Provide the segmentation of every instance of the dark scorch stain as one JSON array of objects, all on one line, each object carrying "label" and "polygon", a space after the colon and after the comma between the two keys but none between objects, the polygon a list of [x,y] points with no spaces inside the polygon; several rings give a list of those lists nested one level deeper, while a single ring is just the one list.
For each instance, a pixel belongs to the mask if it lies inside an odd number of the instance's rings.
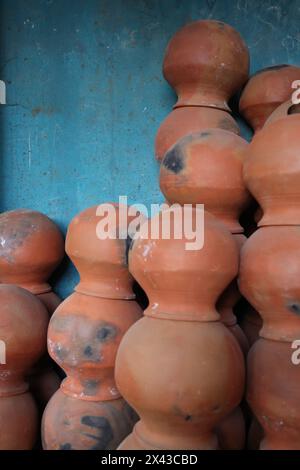
[{"label": "dark scorch stain", "polygon": [[88,437],[95,440],[96,444],[91,447],[90,450],[106,450],[113,437],[113,431],[108,419],[102,416],[83,416],[81,419],[81,423],[91,428],[96,430],[97,434],[86,433],[84,432],[83,434]]},{"label": "dark scorch stain", "polygon": [[181,150],[181,146],[177,144],[169,150],[166,154],[163,160],[162,165],[169,170],[176,174],[180,173],[183,169],[184,167],[183,158],[184,158]]},{"label": "dark scorch stain", "polygon": [[68,355],[68,351],[63,347],[60,345],[55,345],[54,349],[54,353],[60,360],[64,360],[67,356]]},{"label": "dark scorch stain", "polygon": [[190,421],[192,419],[192,415],[186,415],[185,417],[185,421]]},{"label": "dark scorch stain", "polygon": [[88,357],[91,357],[93,355],[93,351],[92,347],[88,345],[88,346],[85,347],[84,351],[84,355]]},{"label": "dark scorch stain", "polygon": [[290,304],[289,303],[288,308],[290,311],[299,315],[300,313],[300,303],[296,302],[294,302]]},{"label": "dark scorch stain", "polygon": [[97,339],[102,342],[106,342],[115,337],[117,333],[117,332],[116,328],[112,325],[104,325],[106,326],[102,326],[97,332]]}]

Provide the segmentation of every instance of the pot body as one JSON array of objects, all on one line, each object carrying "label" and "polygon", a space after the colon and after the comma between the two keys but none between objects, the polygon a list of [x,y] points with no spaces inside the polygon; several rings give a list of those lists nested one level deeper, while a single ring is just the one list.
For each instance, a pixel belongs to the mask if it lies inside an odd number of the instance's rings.
[{"label": "pot body", "polygon": [[243,160],[248,144],[245,140],[231,132],[220,129],[207,129],[204,131],[186,136],[181,139],[166,153],[160,168],[160,188],[169,203],[190,204],[204,204],[206,210],[214,215],[225,224],[232,233],[241,233],[243,229],[238,220],[240,214],[250,202],[250,197],[243,180]]},{"label": "pot body", "polygon": [[134,433],[121,445],[121,449],[139,448],[154,449],[212,449],[218,447],[217,437],[214,431],[218,423],[230,413],[239,403],[242,397],[244,384],[244,365],[242,353],[236,341],[228,330],[218,321],[206,322],[170,321],[145,317],[137,322],[126,334],[121,342],[116,361],[116,372],[117,384],[123,396],[138,413],[141,419],[136,426]]},{"label": "pot body", "polygon": [[73,397],[91,401],[110,400],[120,396],[114,382],[114,366],[116,354],[121,338],[130,326],[140,318],[142,312],[139,306],[135,301],[115,300],[89,296],[75,292],[64,301],[55,312],[50,321],[48,332],[48,348],[50,356],[64,370],[67,375],[61,386],[64,393]]},{"label": "pot body", "polygon": [[42,430],[43,448],[46,450],[115,450],[120,443],[131,431],[137,417],[133,411],[122,398],[104,401],[91,401],[79,400],[65,394],[62,390],[58,390],[49,403],[44,413],[42,424]]},{"label": "pot body", "polygon": [[43,214],[35,211],[23,209],[5,212],[0,215],[0,231],[2,242],[0,248],[0,283],[15,284],[28,290],[34,294],[41,294],[52,290],[47,281],[52,273],[61,261],[64,255],[64,241],[61,233],[53,221]]},{"label": "pot body", "polygon": [[203,20],[189,23],[177,32],[170,41],[166,50],[163,65],[163,73],[165,78],[175,90],[178,96],[178,100],[175,107],[186,106],[205,106],[228,110],[228,100],[247,81],[249,68],[249,55],[247,47],[239,33],[230,26],[220,21],[208,20]]},{"label": "pot body", "polygon": [[250,405],[263,429],[264,437],[260,445],[261,450],[300,450],[300,410],[298,397],[300,392],[300,370],[299,365],[293,364],[291,358],[293,350],[290,342],[274,341],[261,338],[252,347],[248,356],[248,382],[247,399]]},{"label": "pot body", "polygon": [[300,192],[299,188],[300,166],[299,153],[300,149],[299,134],[300,116],[295,114],[286,119],[280,119],[264,127],[259,133],[255,135],[247,150],[244,168],[244,178],[248,188],[260,205],[263,211],[263,215],[258,224],[259,226],[280,225],[300,225]]},{"label": "pot body", "polygon": [[256,132],[261,130],[268,118],[276,108],[291,97],[293,88],[292,83],[300,78],[300,68],[295,66],[283,65],[276,65],[278,66],[269,67],[261,70],[252,76],[246,85],[243,91],[240,99],[239,108],[240,112]]}]

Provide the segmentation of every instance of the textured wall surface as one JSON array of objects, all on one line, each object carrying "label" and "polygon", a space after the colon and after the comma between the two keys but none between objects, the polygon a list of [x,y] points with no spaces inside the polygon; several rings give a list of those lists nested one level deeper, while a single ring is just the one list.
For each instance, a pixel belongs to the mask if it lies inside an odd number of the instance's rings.
[{"label": "textured wall surface", "polygon": [[[119,195],[128,195],[129,202],[153,203],[162,201],[157,181],[158,168],[153,156],[153,142],[159,124],[171,109],[176,97],[162,77],[161,64],[165,47],[172,34],[185,23],[195,19],[213,18],[227,22],[239,30],[249,46],[252,72],[266,66],[282,63],[298,64],[300,48],[300,2],[296,0],[285,1],[230,0],[0,0],[0,78],[7,84],[7,105],[0,106],[1,183],[0,198],[2,211],[22,207],[40,210],[55,220],[64,231],[72,217],[79,211],[89,206],[109,200],[116,200]],[[70,266],[56,279],[55,288],[63,296],[69,294],[78,278],[75,270]]]}]

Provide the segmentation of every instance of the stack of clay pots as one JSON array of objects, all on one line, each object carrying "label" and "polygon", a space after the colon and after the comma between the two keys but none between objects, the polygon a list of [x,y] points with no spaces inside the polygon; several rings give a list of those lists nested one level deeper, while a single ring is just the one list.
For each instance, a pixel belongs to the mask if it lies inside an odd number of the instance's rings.
[{"label": "stack of clay pots", "polygon": [[[240,36],[233,28],[221,22],[206,20],[189,24],[176,33],[167,47],[163,68],[165,78],[177,92],[178,100],[172,112],[161,125],[156,138],[156,157],[160,162],[160,186],[169,207],[150,222],[157,223],[169,214],[179,217],[184,205],[190,204],[191,218],[197,217],[197,204],[204,204],[205,210],[204,247],[193,252],[185,250],[186,238],[153,241],[145,236],[134,243],[129,258],[129,269],[148,295],[150,304],[145,313],[145,318],[136,323],[123,338],[117,358],[116,377],[118,386],[125,398],[139,414],[140,419],[133,432],[121,445],[121,449],[182,449],[187,448],[210,449],[217,448],[238,449],[244,447],[245,427],[242,412],[238,406],[243,395],[244,379],[244,364],[242,351],[247,354],[248,343],[233,314],[233,307],[239,298],[236,280],[240,247],[246,241],[238,218],[251,199],[243,181],[242,171],[247,142],[238,135],[238,127],[229,113],[228,100],[244,83],[248,78],[249,57],[247,48]],[[205,374],[211,375],[211,380],[204,385]],[[161,376],[158,367],[164,367],[165,375]],[[158,401],[157,392],[164,398]],[[146,230],[147,223],[141,229]]]},{"label": "stack of clay pots", "polygon": [[0,298],[1,302],[0,315],[0,338],[4,347],[5,362],[0,364],[1,385],[0,390],[0,420],[1,428],[6,431],[1,433],[0,449],[31,449],[37,441],[39,428],[38,409],[31,395],[28,391],[29,385],[39,406],[41,412],[49,399],[59,386],[60,379],[46,355],[46,336],[49,316],[61,300],[52,292],[47,280],[64,256],[64,244],[62,235],[56,225],[46,216],[38,212],[23,209],[2,213],[0,217]]},{"label": "stack of clay pots", "polygon": [[[99,238],[97,230],[101,221],[105,223],[104,207],[96,206],[83,211],[73,219],[69,226],[66,241],[66,251],[80,274],[80,281],[73,294],[60,305],[51,318],[48,334],[48,349],[51,356],[65,372],[67,376],[45,410],[42,429],[43,445],[45,449],[79,450],[98,449],[115,449],[126,435],[130,432],[137,417],[121,396],[115,384],[114,375],[115,356],[121,339],[126,331],[141,315],[141,309],[134,299],[132,288],[133,277],[128,273],[127,256],[130,240],[126,238],[118,238],[118,233],[126,233],[127,226],[120,214],[121,209],[127,213],[127,208],[115,207],[116,216],[112,224],[112,230],[115,234],[105,239]],[[131,219],[128,215],[128,224]]]},{"label": "stack of clay pots", "polygon": [[[235,338],[222,323],[215,307],[218,298],[238,272],[238,252],[235,241],[225,226],[209,213],[204,213],[204,245],[202,249],[188,250],[185,245],[191,241],[184,234],[182,238],[175,237],[175,221],[181,217],[182,208],[178,206],[162,211],[141,226],[140,237],[134,242],[129,254],[129,270],[148,295],[149,307],[144,311],[145,316],[132,326],[121,341],[116,360],[116,383],[122,395],[137,412],[140,418],[133,431],[120,446],[121,450],[140,449],[215,449],[219,447],[218,430],[224,420],[233,413],[230,426],[223,425],[224,442],[237,446],[239,439],[239,414],[234,411],[240,402],[244,389],[244,361],[242,352]],[[170,239],[164,239],[161,230],[163,219],[171,216]],[[198,209],[191,208],[187,214],[193,224],[198,216]],[[159,229],[159,237],[154,241],[151,236],[151,229],[155,224]],[[233,428],[237,419],[238,429]]]},{"label": "stack of clay pots", "polygon": [[299,402],[300,380],[300,367],[293,359],[295,343],[300,337],[300,289],[299,285],[300,265],[300,195],[299,187],[300,169],[300,143],[299,139],[300,119],[299,114],[289,113],[287,108],[283,114],[277,112],[254,137],[247,153],[244,170],[244,176],[247,186],[262,208],[263,215],[259,223],[259,229],[251,236],[242,249],[239,283],[242,292],[263,319],[263,326],[260,332],[260,339],[253,344],[248,357],[248,382],[247,399],[265,434],[260,444],[260,449],[300,449],[300,407]]}]

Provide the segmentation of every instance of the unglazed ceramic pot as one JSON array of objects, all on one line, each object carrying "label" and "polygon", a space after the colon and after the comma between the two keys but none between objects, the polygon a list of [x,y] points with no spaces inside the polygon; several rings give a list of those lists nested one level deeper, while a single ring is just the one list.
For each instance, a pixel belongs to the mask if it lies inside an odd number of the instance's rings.
[{"label": "unglazed ceramic pot", "polygon": [[263,215],[258,224],[259,226],[278,225],[300,225],[300,191],[299,187],[300,169],[300,161],[299,157],[300,147],[299,131],[300,121],[300,115],[296,114],[286,118],[280,119],[266,126],[257,134],[254,137],[248,148],[244,165],[244,177],[246,185],[261,206],[263,211]]},{"label": "unglazed ceramic pot", "polygon": [[300,288],[297,280],[300,273],[300,226],[272,226],[261,228],[250,237],[242,249],[239,283],[241,292],[260,314],[263,320],[263,325],[260,331],[261,339],[255,342],[248,355],[248,382],[247,399],[251,407],[264,431],[264,437],[260,445],[260,449],[300,449],[300,428],[299,424],[300,406],[297,398],[300,390],[300,367],[292,362],[293,341],[300,339]]},{"label": "unglazed ceramic pot", "polygon": [[242,411],[240,407],[236,407],[232,413],[227,417],[221,421],[216,429],[216,433],[218,438],[219,444],[220,449],[225,450],[242,450],[245,448],[246,438],[246,429],[244,416]]},{"label": "unglazed ceramic pot", "polygon": [[[80,273],[80,281],[73,294],[66,299],[57,309],[51,319],[48,332],[48,350],[51,356],[64,370],[67,376],[45,410],[42,429],[44,449],[114,449],[131,430],[136,419],[117,389],[114,378],[114,366],[116,354],[121,338],[130,326],[139,319],[142,313],[141,309],[135,300],[132,288],[133,278],[128,272],[127,255],[131,239],[127,235],[127,230],[134,217],[129,215],[127,206],[113,206],[112,224],[105,229],[111,230],[109,238],[99,239],[101,224],[108,221],[104,205],[87,209],[74,218],[69,226],[66,241],[66,251]],[[124,238],[118,238],[123,232]]]},{"label": "unglazed ceramic pot", "polygon": [[240,214],[250,201],[250,197],[243,180],[243,163],[248,144],[245,140],[231,132],[220,129],[206,129],[206,130],[183,137],[166,153],[160,168],[160,188],[169,203],[190,204],[204,204],[206,210],[210,212],[223,222],[232,233],[242,233],[243,229],[238,220]]},{"label": "unglazed ceramic pot", "polygon": [[[2,241],[0,245],[0,282],[19,285],[38,297],[45,304],[50,316],[62,300],[51,290],[51,286],[47,282],[52,273],[62,260],[64,255],[64,242],[62,234],[54,222],[45,215],[39,212],[26,209],[19,209],[0,214],[0,237]],[[43,409],[55,390],[59,387],[60,380],[50,361],[43,360],[42,364],[37,364],[29,377],[30,387],[42,409]],[[47,376],[47,388],[44,384],[45,375]]]},{"label": "unglazed ceramic pot", "polygon": [[56,225],[46,216],[40,212],[24,209],[19,209],[0,214],[0,235],[2,241],[0,247],[0,283],[15,284],[28,290],[34,294],[41,294],[50,293],[51,288],[47,281],[50,276],[61,261],[64,255],[64,241],[61,233]]},{"label": "unglazed ceramic pot", "polygon": [[239,135],[240,133],[239,127],[231,115],[227,112],[222,110],[206,107],[199,107],[189,106],[174,109],[165,119],[160,126],[157,133],[155,141],[155,156],[158,161],[161,161],[166,153],[178,140],[187,135],[209,128],[220,128],[234,133]]},{"label": "unglazed ceramic pot", "polygon": [[5,357],[1,357],[2,361],[7,363],[0,365],[0,423],[2,431],[0,435],[0,450],[26,450],[32,449],[37,438],[38,426],[38,412],[32,396],[28,391],[28,384],[25,380],[26,373],[43,354],[46,349],[46,339],[48,319],[48,314],[42,303],[26,290],[16,286],[1,284],[0,289],[0,327],[1,349],[3,344]]},{"label": "unglazed ceramic pot", "polygon": [[267,119],[278,106],[289,99],[294,91],[292,87],[293,82],[300,79],[300,67],[285,65],[278,65],[263,69],[252,76],[246,85],[241,96],[239,106],[240,112],[256,132],[262,128]]},{"label": "unglazed ceramic pot", "polygon": [[163,64],[163,73],[165,78],[175,90],[178,96],[178,100],[175,107],[186,106],[204,106],[213,107],[229,111],[228,102],[229,98],[242,87],[248,78],[249,66],[249,53],[246,45],[238,32],[223,22],[211,20],[202,20],[187,24],[174,35],[167,46]]},{"label": "unglazed ceramic pot", "polygon": [[265,122],[265,126],[266,126],[273,122],[283,118],[283,117],[287,117],[295,114],[299,114],[300,112],[300,104],[294,104],[289,100],[277,107]]},{"label": "unglazed ceramic pot", "polygon": [[[170,216],[169,210],[162,211],[151,220],[151,226],[158,224],[160,230],[158,239],[151,239],[148,221],[141,226],[140,237],[133,244],[129,254],[129,267],[132,274],[148,295],[150,305],[145,311],[145,316],[134,324],[123,337],[117,354],[115,375],[118,388],[126,400],[139,413],[140,419],[133,431],[122,443],[118,449],[214,449],[219,446],[215,430],[219,423],[235,409],[242,398],[244,383],[244,369],[243,356],[235,338],[221,322],[215,304],[221,293],[236,275],[238,267],[238,255],[235,242],[228,230],[207,212],[204,217],[204,245],[202,249],[186,249],[186,243],[190,241],[185,235],[177,239],[173,220],[180,220],[182,207],[174,209],[169,240],[162,237],[163,218]],[[185,214],[191,221],[196,223],[196,209],[192,209]]]},{"label": "unglazed ceramic pot", "polygon": [[44,449],[61,450],[114,450],[126,436],[137,420],[136,415],[126,402],[121,398],[108,401],[94,401],[78,400],[60,390],[53,397],[49,403],[42,424],[42,435],[44,438],[43,445]]}]

